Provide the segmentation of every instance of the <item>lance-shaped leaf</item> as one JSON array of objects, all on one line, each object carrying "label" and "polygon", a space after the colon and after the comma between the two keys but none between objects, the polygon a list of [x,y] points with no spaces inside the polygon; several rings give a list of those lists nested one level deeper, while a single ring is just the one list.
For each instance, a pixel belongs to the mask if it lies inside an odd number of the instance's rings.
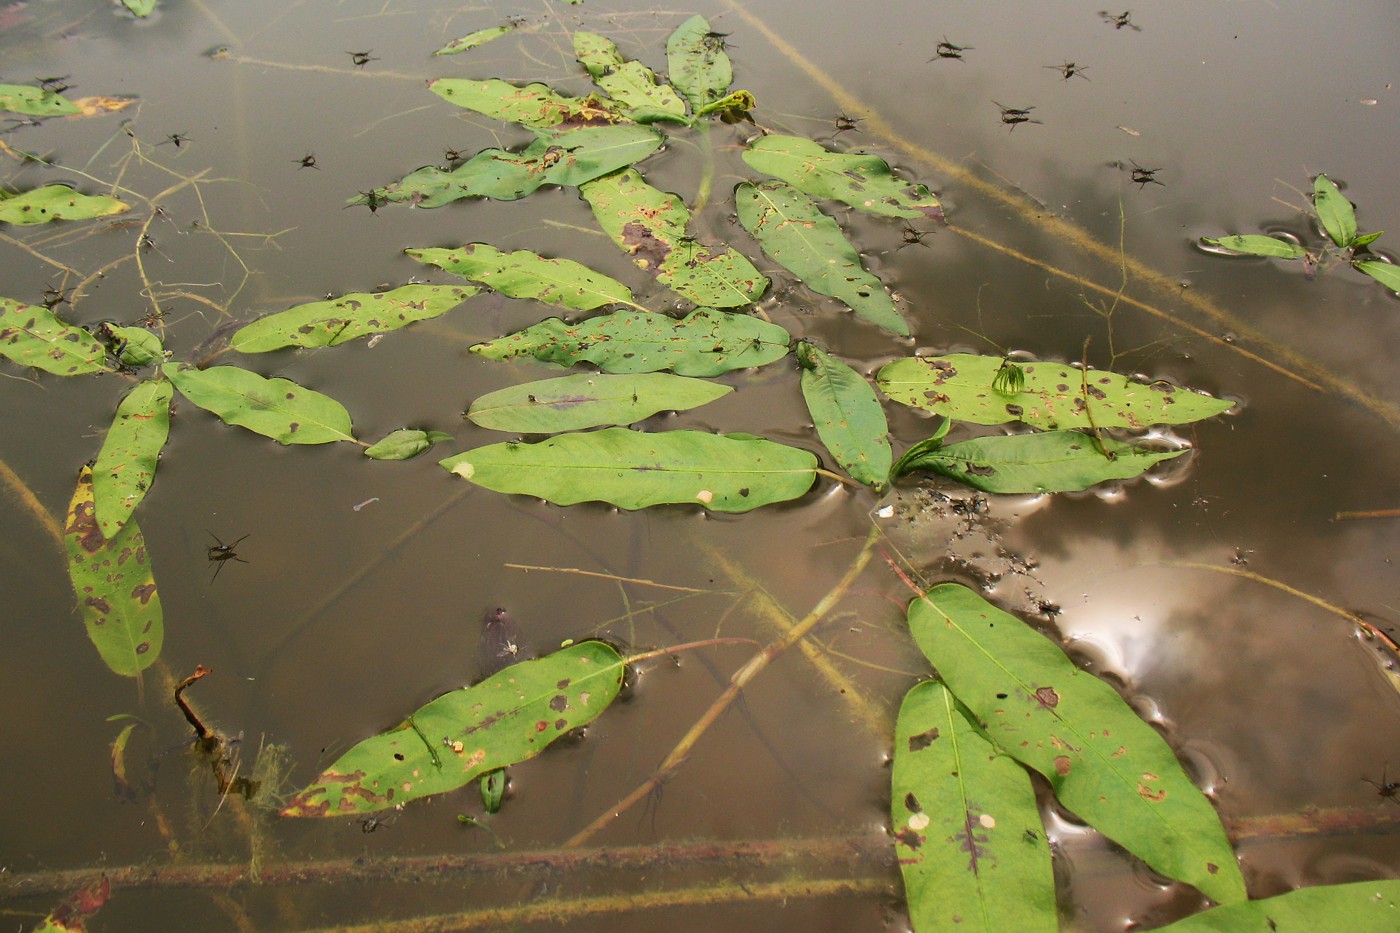
[{"label": "lance-shaped leaf", "polygon": [[122,0],[124,6],[128,8],[136,17],[141,18],[147,17],[153,13],[157,4],[157,0]]},{"label": "lance-shaped leaf", "polygon": [[164,359],[165,353],[163,345],[159,337],[145,328],[104,323],[101,328],[111,343],[113,352],[124,366],[135,367],[142,367]]},{"label": "lance-shaped leaf", "polygon": [[785,182],[768,182],[757,185],[745,183],[738,186],[735,195],[740,222],[758,241],[766,254],[793,273],[816,292],[833,297],[850,307],[858,316],[896,334],[909,335],[909,329],[880,280],[863,268],[858,255],[833,219],[820,212],[810,199]]},{"label": "lance-shaped leaf", "polygon": [[886,417],[872,387],[858,372],[808,342],[799,341],[795,353],[803,368],[801,386],[804,398],[822,442],[851,477],[879,491],[889,478],[892,457]]},{"label": "lance-shaped leaf", "polygon": [[173,382],[178,390],[195,405],[214,414],[226,423],[241,426],[284,444],[314,444],[353,439],[351,420],[345,408],[334,399],[281,378],[269,379],[239,367],[223,366],[200,370],[188,364],[166,363],[161,372]]},{"label": "lance-shaped leaf", "polygon": [[897,719],[892,771],[892,821],[894,842],[913,928],[918,931],[951,930],[986,933],[1009,931],[1055,933],[1059,929],[1051,857],[1028,773],[1000,752],[970,723],[947,688],[933,680],[916,685],[906,694]]},{"label": "lance-shaped leaf", "polygon": [[12,299],[0,297],[0,355],[24,366],[34,367],[53,374],[66,376],[105,371],[107,367],[105,362],[106,352],[101,343],[84,330],[61,321],[46,307],[24,304]]},{"label": "lance-shaped leaf", "polygon": [[429,83],[429,89],[451,103],[496,119],[517,123],[536,129],[563,127],[599,126],[627,121],[594,98],[574,98],[559,94],[543,84],[534,83],[519,87],[497,79],[479,80],[455,78],[440,78]]},{"label": "lance-shaped leaf", "polygon": [[735,307],[753,303],[766,290],[768,282],[743,255],[727,247],[702,245],[686,233],[690,215],[680,196],[649,186],[637,171],[629,169],[580,185],[580,193],[588,201],[601,227],[640,267],[679,294],[699,305],[714,307]]},{"label": "lance-shaped leaf", "polygon": [[260,353],[291,346],[308,347],[336,346],[361,337],[396,330],[416,321],[434,318],[448,312],[479,291],[474,286],[407,285],[387,292],[349,294],[336,299],[308,303],[264,317],[237,330],[229,342],[233,349],[246,353]]},{"label": "lance-shaped leaf", "polygon": [[739,369],[764,365],[786,356],[792,338],[784,328],[757,318],[701,308],[679,321],[665,315],[634,311],[620,311],[571,325],[555,317],[498,340],[471,346],[471,351],[489,359],[504,360],[527,355],[539,360],[568,366],[587,361],[610,373],[641,373],[668,370],[684,376],[708,377]]},{"label": "lance-shaped leaf", "polygon": [[1186,450],[1152,450],[1105,437],[1098,440],[1078,431],[1055,431],[1021,435],[983,437],[925,451],[920,456],[901,459],[901,473],[916,470],[930,470],[986,492],[1020,494],[1064,492],[1082,490],[1111,479],[1128,479],[1142,474],[1159,462],[1182,455]]},{"label": "lance-shaped leaf", "polygon": [[0,110],[40,117],[73,115],[80,112],[80,108],[68,99],[55,92],[42,87],[8,84],[0,84]]},{"label": "lance-shaped leaf", "polygon": [[528,250],[505,253],[488,244],[476,243],[457,249],[431,248],[405,250],[406,254],[419,262],[437,266],[453,274],[489,287],[511,298],[532,299],[584,312],[612,304],[633,304],[633,295],[625,285],[572,260],[561,258],[548,259]]},{"label": "lance-shaped leaf", "polygon": [[576,430],[605,425],[629,425],[663,411],[680,411],[704,405],[734,391],[729,386],[663,373],[615,375],[593,373],[566,376],[508,387],[477,398],[466,413],[469,419],[480,426],[497,430],[542,434]]},{"label": "lance-shaped leaf", "polygon": [[1201,241],[1206,245],[1241,254],[1290,259],[1301,259],[1308,255],[1307,249],[1299,245],[1274,236],[1257,235],[1232,235],[1216,238],[1202,237]]},{"label": "lance-shaped leaf", "polygon": [[119,532],[148,491],[153,480],[159,455],[168,438],[170,401],[173,395],[173,385],[164,379],[142,381],[122,400],[93,468],[93,493],[98,524],[103,536],[110,539]]},{"label": "lance-shaped leaf", "polygon": [[113,538],[104,537],[95,515],[92,467],[83,467],[67,514],[65,540],[71,580],[89,637],[107,666],[118,675],[136,677],[156,660],[163,644],[163,620],[161,605],[141,530],[136,520],[129,520]]},{"label": "lance-shaped leaf", "polygon": [[667,39],[667,66],[670,79],[690,103],[693,111],[697,112],[726,96],[733,79],[732,63],[724,49],[721,37],[714,34],[709,23],[704,17],[696,15],[685,21]]},{"label": "lance-shaped leaf", "polygon": [[595,33],[581,31],[574,33],[573,40],[576,57],[587,70],[597,86],[618,104],[630,119],[645,123],[660,121],[688,123],[685,104],[672,87],[659,81],[654,73],[640,62],[625,60],[611,40]]},{"label": "lance-shaped leaf", "polygon": [[895,177],[885,160],[872,155],[834,152],[807,138],[781,135],[769,135],[758,138],[743,154],[744,160],[754,169],[785,181],[809,195],[840,201],[856,209],[877,215],[910,218],[924,217],[943,223],[944,214],[938,199],[923,185],[911,184]]},{"label": "lance-shaped leaf", "polygon": [[433,52],[434,57],[460,53],[479,46],[498,38],[512,31],[514,27],[508,26],[498,26],[478,30],[465,36],[450,42]]},{"label": "lance-shaped leaf", "polygon": [[532,758],[569,731],[589,723],[607,709],[622,687],[625,665],[615,649],[600,642],[586,640],[540,659],[513,664],[478,684],[445,694],[418,709],[397,727],[356,744],[283,808],[280,815],[291,817],[317,817],[351,815],[386,809],[420,798],[457,789],[482,774]]},{"label": "lance-shaped leaf", "polygon": [[948,356],[905,358],[884,366],[877,375],[877,384],[891,399],[961,421],[990,425],[1019,421],[1044,429],[1127,427],[1139,430],[1155,424],[1184,424],[1220,414],[1234,404],[1161,381],[1144,384],[1110,372],[1080,369],[1053,362],[1016,363],[1022,374],[1011,387],[995,385],[1007,362],[1001,357],[954,354]]},{"label": "lance-shaped leaf", "polygon": [[1349,200],[1325,174],[1319,174],[1314,181],[1314,206],[1318,217],[1326,233],[1335,245],[1342,248],[1350,247],[1356,238],[1358,229],[1353,206]]},{"label": "lance-shaped leaf", "polygon": [[610,428],[598,432],[566,434],[535,444],[511,442],[478,448],[441,461],[443,467],[476,484],[498,491],[540,497],[561,506],[600,500],[630,511],[660,504],[698,503],[713,511],[744,512],[766,504],[793,499],[805,493],[815,480],[817,461],[812,453],[748,435],[716,435],[694,431],[643,433],[621,428]]},{"label": "lance-shaped leaf", "polygon": [[128,205],[114,198],[80,194],[69,186],[56,184],[34,189],[0,200],[0,222],[18,225],[38,225],[57,220],[84,220],[123,212],[129,209]]},{"label": "lance-shaped leaf", "polygon": [[1046,777],[1059,800],[1069,809],[1162,874],[1189,883],[1219,903],[1245,901],[1244,882],[1220,820],[1204,795],[1193,785],[1165,740],[1137,715],[1112,687],[1076,666],[1057,645],[962,585],[943,583],[910,603],[908,622],[918,644],[953,694],[968,707],[1000,749]]},{"label": "lance-shaped leaf", "polygon": [[648,127],[631,125],[578,129],[535,140],[519,154],[495,149],[484,150],[457,168],[449,171],[426,165],[394,183],[350,199],[349,203],[376,206],[386,202],[408,202],[423,208],[438,207],[462,198],[477,196],[509,201],[525,197],[547,183],[564,186],[578,185],[646,158],[660,146],[663,137]]},{"label": "lance-shaped leaf", "polygon": [[1268,898],[1213,908],[1168,925],[1156,928],[1156,933],[1239,933],[1243,931],[1345,931],[1349,933],[1393,933],[1400,908],[1400,880],[1380,880],[1304,888]]},{"label": "lance-shaped leaf", "polygon": [[375,444],[364,450],[364,454],[372,459],[383,460],[406,460],[417,456],[438,443],[452,440],[453,436],[444,432],[430,431],[415,429],[399,429],[391,433]]},{"label": "lance-shaped leaf", "polygon": [[1371,277],[1393,291],[1400,292],[1400,268],[1391,263],[1375,260],[1353,262],[1354,268]]}]

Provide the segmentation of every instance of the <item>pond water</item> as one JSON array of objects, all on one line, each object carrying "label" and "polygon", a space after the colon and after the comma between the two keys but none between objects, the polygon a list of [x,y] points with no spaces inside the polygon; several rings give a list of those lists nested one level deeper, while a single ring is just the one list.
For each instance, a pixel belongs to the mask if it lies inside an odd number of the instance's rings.
[{"label": "pond water", "polygon": [[[904,626],[908,587],[877,555],[811,636],[758,675],[661,788],[574,849],[563,845],[648,779],[755,649],[723,643],[644,663],[625,699],[577,736],[512,769],[506,806],[485,818],[473,787],[410,805],[379,822],[287,819],[219,792],[168,692],[198,664],[215,671],[188,692],[211,723],[240,741],[243,775],[263,748],[266,786],[289,796],[352,745],[479,674],[483,615],[505,607],[530,653],[596,634],[634,650],[722,637],[772,641],[774,614],[802,618],[846,573],[873,521],[886,533],[881,551],[926,582],[960,581],[1053,635],[1161,730],[1223,814],[1254,898],[1309,886],[1396,876],[1400,809],[1372,786],[1400,776],[1400,706],[1387,655],[1346,613],[1390,631],[1400,617],[1397,518],[1343,515],[1400,508],[1400,393],[1394,375],[1400,305],[1387,289],[1337,262],[1308,278],[1298,263],[1214,255],[1195,246],[1199,236],[1284,231],[1318,247],[1306,194],[1319,171],[1340,182],[1365,231],[1400,229],[1396,63],[1400,26],[1391,4],[1177,3],[1134,9],[1126,25],[1082,2],[812,5],[769,0],[667,9],[617,2],[457,5],[424,0],[164,0],[148,21],[103,1],[19,0],[0,9],[0,82],[64,75],[68,96],[133,96],[121,113],[11,125],[0,134],[0,176],[11,191],[62,181],[94,194],[120,185],[135,209],[119,218],[0,230],[3,295],[30,304],[83,283],[55,311],[76,324],[160,318],[166,347],[187,360],[220,328],[326,296],[452,277],[404,257],[404,248],[485,243],[574,259],[625,281],[652,308],[680,307],[603,237],[575,188],[547,188],[521,201],[346,208],[346,199],[458,152],[527,143],[529,132],[451,106],[423,88],[435,76],[497,78],[587,93],[569,35],[590,29],[659,70],[670,31],[698,12],[721,34],[762,127],[876,154],[940,194],[950,223],[911,244],[898,220],[835,213],[911,323],[912,339],[891,338],[778,273],[762,311],[867,374],[912,352],[1013,353],[1171,381],[1239,402],[1228,415],[1160,433],[1195,450],[1141,480],[1056,496],[980,496],[945,479],[907,477],[883,498],[821,478],[804,498],[735,516],[676,505],[636,512],[494,494],[442,471],[436,460],[503,437],[461,417],[476,396],[553,373],[543,363],[481,360],[466,349],[559,313],[538,303],[487,295],[372,344],[221,359],[312,387],[344,403],[366,441],[406,426],[449,432],[455,439],[408,463],[367,461],[351,444],[285,448],[180,401],[154,486],[138,512],[164,605],[165,645],[140,689],[102,664],[79,623],[61,549],[20,491],[61,522],[79,467],[94,458],[126,382],[115,376],[63,379],[0,363],[0,458],[13,474],[0,501],[0,701],[0,900],[10,922],[31,923],[104,870],[117,881],[94,930],[532,929],[550,916],[482,915],[489,908],[551,902],[574,930],[901,930],[909,927],[888,834],[890,730],[903,692],[930,671]],[[1203,908],[1200,894],[1152,872],[1057,807],[1041,785],[1064,930],[1150,929]],[[790,360],[721,377],[738,391],[699,410],[650,418],[645,427],[747,432],[820,452]],[[773,270],[728,216],[753,124],[714,124],[714,201],[698,216],[707,240],[729,240]],[[697,135],[679,130],[642,168],[651,184],[692,197],[702,181]],[[936,419],[887,403],[896,454],[932,433]],[[429,57],[448,40],[515,19],[515,32],[458,56]],[[114,792],[112,747],[122,715],[140,718],[123,760],[136,795]],[[253,862],[272,882],[234,881]],[[219,540],[242,559],[210,564]]]}]

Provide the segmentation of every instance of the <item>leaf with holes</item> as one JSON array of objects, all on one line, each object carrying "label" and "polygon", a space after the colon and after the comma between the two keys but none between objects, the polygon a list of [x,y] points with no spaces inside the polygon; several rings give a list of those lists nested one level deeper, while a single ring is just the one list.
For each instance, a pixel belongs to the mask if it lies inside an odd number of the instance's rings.
[{"label": "leaf with holes", "polygon": [[1156,933],[1239,933],[1243,931],[1311,931],[1344,930],[1348,933],[1393,933],[1400,908],[1400,880],[1387,879],[1301,888],[1277,896],[1210,909],[1165,926],[1156,928]]},{"label": "leaf with holes", "polygon": [[573,42],[576,58],[586,69],[596,85],[616,103],[629,119],[642,123],[662,121],[689,123],[684,103],[671,86],[659,81],[655,74],[641,62],[625,60],[611,40],[592,32],[581,31],[574,33]]},{"label": "leaf with holes", "polygon": [[803,369],[801,380],[802,393],[822,442],[851,477],[879,491],[889,478],[892,457],[886,417],[874,391],[864,377],[850,367],[806,341],[800,341],[796,348],[797,358]]},{"label": "leaf with holes", "polygon": [[1260,235],[1231,235],[1217,238],[1202,237],[1201,242],[1208,246],[1220,248],[1239,254],[1288,259],[1302,259],[1308,255],[1307,250],[1299,245],[1276,237]]},{"label": "leaf with holes", "polygon": [[909,335],[909,329],[881,282],[863,267],[859,257],[834,220],[819,211],[813,201],[784,182],[766,182],[756,185],[746,183],[738,185],[735,195],[740,223],[759,243],[766,254],[794,274],[816,292],[835,298],[849,307],[856,315],[898,335]]},{"label": "leaf with holes", "polygon": [[0,84],[0,110],[40,117],[73,115],[81,112],[80,108],[71,101],[57,93],[41,87],[22,85]]},{"label": "leaf with holes", "polygon": [[1049,362],[1016,363],[1023,375],[1018,391],[1010,391],[994,385],[1007,362],[1000,357],[953,354],[948,356],[905,358],[886,365],[877,374],[877,384],[891,399],[961,421],[990,425],[1019,421],[1044,429],[1128,427],[1139,430],[1155,424],[1185,424],[1213,416],[1230,409],[1234,404],[1164,382],[1140,383],[1114,373],[1090,369],[1086,372],[1071,366]]},{"label": "leaf with holes", "polygon": [[993,493],[1028,494],[1079,491],[1112,479],[1127,479],[1141,475],[1157,463],[1185,454],[1186,450],[1153,450],[1105,437],[1098,441],[1079,431],[1055,431],[1021,435],[984,437],[927,450],[918,456],[902,459],[900,474],[916,470],[931,470],[983,491]]},{"label": "leaf with holes", "polygon": [[940,223],[944,222],[944,213],[939,201],[925,186],[906,182],[896,177],[884,160],[872,155],[834,152],[809,139],[774,134],[760,137],[743,154],[744,161],[756,170],[785,181],[812,197],[836,200],[862,211],[883,216],[932,219]]},{"label": "leaf with holes", "polygon": [[1219,903],[1235,903],[1246,899],[1243,878],[1217,813],[1188,776],[1161,735],[1141,719],[1111,686],[1076,666],[1055,643],[962,585],[943,583],[911,602],[907,618],[914,638],[950,690],[969,709],[1003,751],[1047,778],[1060,803],[1163,875],[1189,883]]},{"label": "leaf with holes", "polygon": [[1059,929],[1051,858],[1030,778],[1023,768],[997,750],[973,724],[943,684],[927,680],[907,692],[897,718],[891,781],[893,838],[914,930],[952,930],[987,933],[1009,931],[1054,933]]},{"label": "leaf with holes", "polygon": [[482,774],[533,758],[565,734],[598,718],[615,699],[624,681],[625,664],[615,649],[598,641],[585,641],[541,658],[511,665],[475,685],[447,693],[419,708],[397,727],[359,742],[324,771],[311,785],[297,793],[280,812],[286,817],[323,817],[361,814],[387,809],[423,797],[456,790]]},{"label": "leaf with holes", "polygon": [[327,396],[280,378],[269,379],[239,367],[223,366],[200,370],[188,364],[166,363],[161,372],[174,383],[179,392],[197,406],[211,412],[228,424],[237,425],[285,444],[316,444],[353,439],[350,415],[341,404]]},{"label": "leaf with holes", "polygon": [[476,484],[500,492],[535,496],[563,506],[597,500],[630,510],[665,504],[699,504],[713,511],[745,512],[766,504],[794,499],[804,494],[815,481],[817,461],[812,453],[748,435],[715,435],[698,431],[636,432],[620,427],[595,432],[566,434],[534,444],[511,442],[478,448],[440,462],[443,467]]},{"label": "leaf with holes", "polygon": [[33,189],[6,198],[0,191],[0,222],[18,225],[37,225],[59,220],[83,220],[112,215],[129,210],[128,205],[116,199],[98,195],[84,195],[65,185],[56,184]]},{"label": "leaf with holes", "polygon": [[32,367],[57,375],[67,376],[107,371],[106,352],[101,343],[84,330],[61,321],[46,307],[24,304],[12,299],[0,297],[0,355],[20,365]]},{"label": "leaf with holes", "polygon": [[724,308],[746,305],[758,300],[769,283],[743,255],[725,246],[706,246],[687,234],[690,213],[679,195],[662,191],[647,184],[636,170],[629,169],[580,185],[580,193],[588,201],[601,227],[619,247],[631,255],[637,266],[657,278],[659,282],[699,305]]},{"label": "leaf with holes", "polygon": [[517,123],[539,130],[605,125],[626,122],[625,118],[614,112],[595,98],[572,98],[557,93],[543,84],[535,83],[519,87],[497,79],[478,80],[455,78],[440,78],[428,83],[429,90],[456,105],[499,120]]},{"label": "leaf with holes", "polygon": [[107,666],[118,675],[136,677],[159,657],[163,641],[163,619],[161,604],[141,531],[136,520],[128,520],[113,538],[104,537],[95,514],[92,468],[84,466],[80,472],[77,487],[67,513],[65,535],[69,574],[89,637]]},{"label": "leaf with holes", "polygon": [[679,321],[663,314],[623,310],[572,325],[555,318],[497,340],[471,346],[471,351],[489,359],[507,360],[522,356],[567,366],[587,361],[610,373],[641,373],[668,370],[684,376],[708,377],[743,368],[757,367],[780,359],[788,353],[791,337],[783,327],[748,316],[700,308]]},{"label": "leaf with holes", "polygon": [[524,198],[546,184],[575,186],[646,158],[661,145],[662,136],[648,127],[631,125],[579,129],[537,139],[518,154],[489,148],[451,171],[426,165],[394,183],[350,199],[350,204],[365,204],[375,208],[384,203],[407,202],[422,208],[438,207],[466,197],[483,197],[506,201]]},{"label": "leaf with holes", "polygon": [[426,451],[436,444],[453,440],[453,436],[444,432],[430,431],[415,429],[399,429],[391,433],[381,440],[364,451],[365,456],[378,460],[408,460]]},{"label": "leaf with holes", "polygon": [[307,347],[337,346],[358,338],[395,330],[417,321],[434,318],[448,312],[480,290],[469,286],[420,285],[405,286],[381,293],[356,293],[329,300],[308,303],[264,317],[239,329],[229,341],[233,349],[246,353],[261,353],[292,346]]},{"label": "leaf with holes", "polygon": [[171,400],[174,390],[169,380],[144,380],[123,398],[92,469],[94,502],[98,524],[103,536],[110,539],[119,532],[148,491],[154,477],[160,453],[168,438]]},{"label": "leaf with holes", "polygon": [[433,52],[434,56],[457,54],[482,45],[496,39],[514,30],[512,26],[498,26],[479,30],[450,42]]},{"label": "leaf with holes", "polygon": [[1358,228],[1353,206],[1349,200],[1325,174],[1319,174],[1314,181],[1314,191],[1313,202],[1319,220],[1328,236],[1336,246],[1343,248],[1351,246],[1356,238]]},{"label": "leaf with holes", "polygon": [[606,425],[626,425],[635,423],[663,411],[681,411],[701,406],[732,392],[731,387],[701,380],[663,373],[616,375],[592,373],[572,375],[511,386],[476,398],[466,416],[477,425],[496,430],[539,434],[556,433]]},{"label": "leaf with holes", "polygon": [[475,243],[456,249],[434,248],[404,250],[406,254],[419,262],[439,267],[455,275],[486,286],[511,298],[532,299],[582,312],[611,304],[634,305],[632,293],[624,284],[574,261],[562,258],[548,259],[528,250],[505,253],[487,244]]},{"label": "leaf with holes", "polygon": [[1391,263],[1375,260],[1353,262],[1354,268],[1371,277],[1393,291],[1400,293],[1400,267]]},{"label": "leaf with holes", "polygon": [[725,97],[733,79],[732,63],[724,50],[721,37],[713,32],[709,23],[704,17],[697,15],[687,20],[672,32],[667,41],[667,63],[669,76],[674,85],[686,98],[696,113]]}]

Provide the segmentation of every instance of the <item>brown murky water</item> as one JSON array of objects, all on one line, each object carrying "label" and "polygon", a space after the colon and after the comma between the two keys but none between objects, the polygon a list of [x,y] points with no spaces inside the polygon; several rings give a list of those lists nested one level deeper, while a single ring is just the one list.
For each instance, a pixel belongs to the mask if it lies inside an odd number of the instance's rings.
[{"label": "brown murky water", "polygon": [[[1399,508],[1400,396],[1394,377],[1400,306],[1386,290],[1339,266],[1311,280],[1275,262],[1210,256],[1192,246],[1199,235],[1286,229],[1310,238],[1300,189],[1320,170],[1344,184],[1365,230],[1400,229],[1396,63],[1400,26],[1391,4],[1176,3],[1137,10],[1121,30],[1081,3],[801,5],[775,0],[666,9],[596,1],[487,8],[423,2],[168,1],[144,24],[102,3],[28,0],[0,16],[0,81],[68,74],[76,95],[135,95],[125,114],[7,129],[0,140],[57,164],[50,169],[0,157],[12,189],[65,180],[94,192],[115,181],[149,198],[198,174],[198,184],[165,195],[142,260],[179,356],[226,323],[317,298],[425,275],[401,250],[479,241],[574,258],[644,288],[571,189],[430,211],[342,209],[346,198],[456,150],[523,142],[524,134],[440,103],[422,84],[439,75],[538,80],[582,92],[567,34],[587,27],[658,68],[666,34],[694,11],[712,18],[766,126],[829,140],[838,112],[863,120],[838,143],[879,153],[944,196],[953,226],[904,249],[899,225],[851,215],[841,222],[903,304],[916,336],[903,345],[786,289],[765,302],[773,317],[867,371],[915,348],[1033,354],[1095,365],[1173,380],[1243,402],[1234,414],[1178,432],[1198,450],[1153,480],[1082,495],[980,502],[951,486],[903,482],[886,503],[824,483],[799,502],[729,518],[678,508],[630,514],[590,505],[565,509],[470,488],[424,457],[408,463],[370,463],[348,446],[287,450],[181,404],[156,482],[140,513],[166,609],[165,662],[176,679],[201,663],[216,670],[191,693],[251,760],[260,742],[285,746],[290,790],[354,742],[476,675],[482,612],[505,606],[535,651],[596,632],[639,647],[726,635],[771,639],[752,586],[801,617],[845,571],[878,508],[894,549],[931,579],[958,579],[1049,627],[1162,728],[1223,810],[1255,897],[1301,886],[1394,876],[1400,855],[1393,810],[1363,779],[1400,776],[1400,699],[1355,626],[1302,593],[1390,628],[1400,617],[1396,519],[1337,520],[1337,512]],[[39,918],[63,893],[14,894],[62,870],[164,866],[172,857],[154,808],[115,796],[108,750],[122,712],[148,721],[133,758],[156,766],[156,800],[184,866],[247,865],[252,836],[263,864],[323,866],[330,880],[271,886],[120,888],[94,929],[319,929],[504,905],[744,884],[753,898],[575,918],[576,930],[903,930],[897,874],[885,856],[887,730],[899,697],[924,667],[902,627],[903,584],[876,560],[817,633],[818,649],[851,683],[844,695],[794,651],[756,680],[659,796],[621,816],[591,843],[638,856],[616,868],[599,856],[475,874],[441,866],[443,858],[500,853],[488,833],[461,826],[455,814],[481,812],[473,790],[413,805],[384,824],[279,822],[219,799],[157,677],[147,676],[144,698],[100,663],[75,616],[61,553],[13,495],[0,499],[0,698],[8,712],[0,745],[0,897],[20,921]],[[489,824],[510,853],[553,849],[646,779],[751,651],[723,646],[645,668],[632,695],[574,741],[512,771],[512,796]],[[474,396],[545,373],[536,363],[487,364],[464,348],[548,316],[538,305],[489,297],[368,346],[264,357],[250,364],[339,398],[366,439],[407,424],[455,433],[455,451],[497,439],[460,418]],[[7,362],[0,371],[0,455],[49,512],[62,513],[79,466],[94,456],[121,389],[115,379],[34,379]],[[1054,813],[1064,928],[1103,931],[1157,926],[1200,907],[1196,894],[1157,877]],[[31,302],[74,281],[36,252],[86,274],[139,249],[133,227],[0,230],[4,295]],[[725,377],[740,391],[697,412],[655,419],[658,425],[750,432],[815,448],[791,364]],[[77,323],[141,320],[153,307],[128,261],[64,313]],[[644,166],[653,185],[693,192],[699,163],[679,141]],[[518,14],[528,28],[460,57],[428,59],[443,42]],[[761,885],[795,876],[859,881],[855,893],[773,901]],[[717,198],[741,177],[743,128],[717,131]],[[351,878],[355,865],[395,856],[422,859],[416,876]],[[1265,818],[1334,811],[1360,825],[1338,834]],[[897,450],[925,436],[933,423],[890,405]],[[205,552],[211,536],[246,539],[213,583]],[[710,842],[754,845],[755,858],[701,857]],[[1031,111],[1041,123],[1003,126],[995,102]],[[970,47],[961,60],[930,60],[940,39]],[[716,236],[741,238],[717,206],[706,216]],[[1118,303],[1118,248],[1136,267]],[[1163,183],[1132,185],[1134,162]]]}]

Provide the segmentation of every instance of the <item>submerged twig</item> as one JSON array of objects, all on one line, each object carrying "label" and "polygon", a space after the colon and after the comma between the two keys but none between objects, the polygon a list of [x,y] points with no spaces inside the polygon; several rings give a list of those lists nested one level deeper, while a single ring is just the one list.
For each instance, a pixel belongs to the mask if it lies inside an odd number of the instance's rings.
[{"label": "submerged twig", "polygon": [[646,579],[620,576],[608,573],[588,571],[578,568],[571,568],[552,566],[542,566],[511,563],[504,563],[502,567],[526,571],[536,571],[573,574],[581,576],[593,577],[653,587],[673,591],[700,594],[731,595],[730,591],[697,588],[661,583]]},{"label": "submerged twig", "polygon": [[1379,510],[1347,511],[1336,512],[1335,521],[1347,520],[1385,518],[1393,518],[1400,517],[1400,509],[1383,509]]}]

